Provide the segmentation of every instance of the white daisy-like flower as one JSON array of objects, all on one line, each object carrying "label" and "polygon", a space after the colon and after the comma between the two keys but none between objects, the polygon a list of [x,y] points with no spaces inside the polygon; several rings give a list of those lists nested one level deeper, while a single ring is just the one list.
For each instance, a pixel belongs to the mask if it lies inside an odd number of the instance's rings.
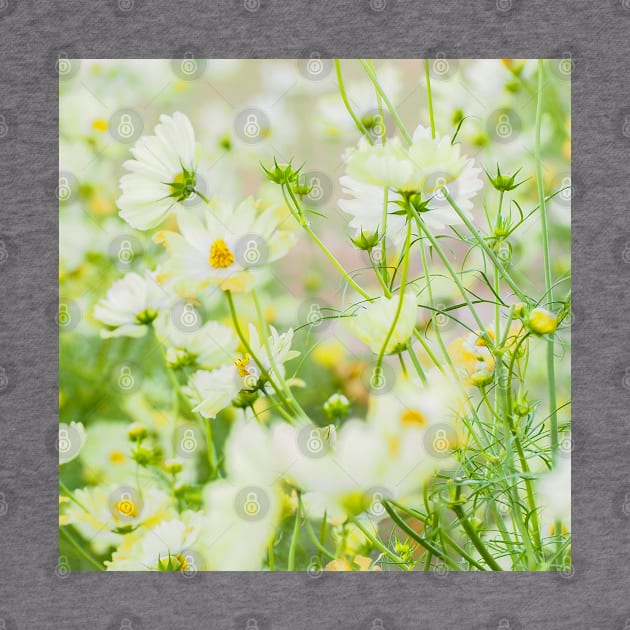
[{"label": "white daisy-like flower", "polygon": [[90,486],[75,490],[73,494],[78,503],[72,502],[64,504],[62,524],[73,525],[98,554],[103,553],[110,547],[120,544],[123,536],[140,528],[149,528],[166,519],[173,517],[175,513],[172,496],[156,488],[148,488],[141,494],[134,492],[120,492],[120,486],[113,485],[109,486]]},{"label": "white daisy-like flower", "polygon": [[281,227],[287,216],[287,210],[281,206],[270,206],[263,208],[261,203],[250,197],[235,207],[227,203],[215,199],[205,213],[204,222],[183,208],[178,214],[178,224],[180,233],[164,231],[155,235],[156,242],[163,244],[170,256],[164,265],[164,277],[172,278],[177,289],[187,294],[195,293],[211,286],[217,286],[223,290],[242,292],[251,289],[255,278],[255,270],[263,265],[277,260],[286,254],[295,241],[295,234]]},{"label": "white daisy-like flower", "polygon": [[115,282],[104,297],[94,306],[93,317],[107,326],[108,330],[101,330],[101,336],[106,338],[119,336],[140,337],[146,334],[147,326],[153,322],[161,311],[173,303],[173,299],[150,273],[143,276],[131,271],[121,279]]},{"label": "white daisy-like flower", "polygon": [[[394,321],[399,304],[400,297],[395,295],[390,298],[382,296],[369,303],[361,304],[354,317],[348,319],[348,325],[353,334],[369,347],[375,354],[380,354]],[[416,324],[417,314],[417,300],[414,291],[407,291],[404,296],[402,307],[392,333],[385,348],[385,354],[391,354],[399,351],[404,348],[411,337]]]},{"label": "white daisy-like flower", "polygon": [[200,413],[204,418],[213,419],[222,410],[228,407],[241,389],[237,371],[234,365],[228,365],[210,371],[206,370],[197,370],[190,378],[187,385],[181,389],[188,396],[194,406],[192,411]]},{"label": "white daisy-like flower", "polygon": [[172,321],[174,316],[170,313],[158,318],[155,323],[158,336],[160,340],[166,347],[166,355],[167,363],[172,367],[189,366],[193,365],[206,370],[210,370],[224,365],[232,361],[238,345],[238,340],[232,328],[211,320],[197,329],[187,330],[185,322],[176,324]]},{"label": "white daisy-like flower", "polygon": [[406,217],[396,214],[401,209],[397,203],[406,195],[419,195],[421,220],[431,229],[441,229],[448,225],[458,225],[463,223],[446,198],[445,191],[451,196],[459,208],[470,218],[470,211],[473,207],[472,199],[484,185],[480,177],[481,169],[474,167],[474,161],[463,156],[459,145],[452,145],[449,137],[436,135],[433,139],[430,130],[419,125],[414,133],[411,146],[406,150],[395,137],[383,145],[370,145],[363,137],[357,148],[346,153],[347,174],[339,179],[344,193],[351,198],[339,200],[339,207],[351,216],[350,226],[358,232],[384,232],[382,225],[385,189],[388,190],[387,236],[399,246],[404,238]]},{"label": "white daisy-like flower", "polygon": [[75,459],[80,453],[87,439],[87,436],[84,425],[80,422],[71,422],[69,425],[65,423],[59,423],[59,430],[58,444],[59,462],[60,465],[65,464]]},{"label": "white daisy-like flower", "polygon": [[275,328],[270,327],[271,334],[266,343],[262,342],[254,326],[249,324],[249,342],[251,350],[261,363],[262,370],[253,357],[248,354],[234,358],[231,364],[211,371],[199,370],[193,374],[183,391],[191,400],[194,406],[192,410],[209,419],[214,418],[219,412],[229,406],[241,392],[254,393],[258,387],[264,387],[268,392],[272,389],[267,379],[284,378],[284,363],[298,356],[299,352],[292,350],[293,329],[281,334]]},{"label": "white daisy-like flower", "polygon": [[122,166],[130,172],[122,177],[120,183],[122,194],[117,202],[121,218],[138,230],[146,230],[157,227],[177,206],[194,194],[196,182],[195,159],[196,149],[195,134],[191,123],[187,116],[176,111],[172,116],[162,115],[153,136],[142,136],[131,150],[134,159],[126,161]]}]

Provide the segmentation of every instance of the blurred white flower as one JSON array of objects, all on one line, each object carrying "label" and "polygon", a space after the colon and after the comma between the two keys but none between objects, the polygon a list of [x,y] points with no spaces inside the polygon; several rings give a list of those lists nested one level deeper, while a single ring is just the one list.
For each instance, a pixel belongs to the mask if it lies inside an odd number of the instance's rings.
[{"label": "blurred white flower", "polygon": [[[211,320],[197,329],[186,330],[186,323],[175,324],[173,320],[174,315],[171,313],[157,319],[155,325],[157,334],[160,340],[166,347],[166,355],[167,363],[172,367],[188,366],[193,365],[206,370],[216,368],[232,361],[238,344],[238,340],[232,328]],[[180,318],[184,318],[185,312]]]},{"label": "blurred white flower", "polygon": [[[382,296],[371,302],[362,303],[354,316],[348,319],[348,325],[352,333],[364,343],[368,345],[373,353],[380,354],[394,322],[399,305],[400,297],[395,295],[390,298]],[[404,348],[411,337],[416,324],[417,314],[418,309],[416,296],[413,291],[407,291],[404,296],[402,307],[392,333],[388,340],[385,349],[385,354],[395,353]]]},{"label": "blurred white flower", "polygon": [[281,517],[282,495],[279,484],[282,473],[269,432],[253,420],[248,421],[240,420],[233,426],[225,446],[226,478],[209,484],[204,493],[206,521],[203,534],[206,555],[213,570],[261,570],[269,542],[273,537]]},{"label": "blurred white flower", "polygon": [[162,115],[153,136],[143,136],[130,151],[135,159],[126,161],[122,166],[131,173],[122,176],[120,183],[122,194],[117,202],[121,217],[135,229],[146,230],[158,226],[181,203],[193,195],[196,182],[195,162],[196,146],[194,130],[188,117],[178,111],[171,116]]},{"label": "blurred white flower", "polygon": [[539,479],[536,486],[538,498],[538,505],[542,507],[543,525],[553,536],[555,532],[555,521],[560,520],[563,527],[571,531],[571,463],[570,458],[559,458],[555,467]]},{"label": "blurred white flower", "polygon": [[94,307],[94,318],[107,326],[108,330],[101,330],[101,337],[115,337],[119,336],[140,337],[146,334],[147,326],[154,321],[162,309],[167,308],[174,300],[157,281],[148,272],[144,277],[133,271],[114,283],[107,293]]},{"label": "blurred white flower", "polygon": [[[291,426],[282,422],[274,425],[272,433],[280,464],[287,467],[286,477],[304,491],[303,500],[312,518],[322,517],[325,512],[331,522],[341,523],[349,516],[366,512],[375,521],[387,515],[380,501],[387,498],[400,499],[421,493],[423,486],[439,468],[448,463],[454,434],[454,415],[448,404],[448,397],[453,390],[436,382],[425,388],[414,379],[380,399],[374,397],[366,420],[350,419],[336,431],[336,440],[323,442],[315,425]],[[435,448],[435,436],[441,437],[440,430],[444,430],[445,447]]]},{"label": "blurred white flower", "polygon": [[284,207],[274,206],[262,208],[261,203],[249,198],[235,207],[222,201],[214,200],[202,221],[191,213],[183,209],[177,214],[180,233],[165,231],[155,234],[156,242],[163,244],[170,255],[164,265],[162,277],[173,279],[174,285],[179,291],[188,295],[201,291],[210,286],[217,286],[221,289],[240,292],[252,289],[256,268],[277,260],[286,254],[295,241],[294,233],[280,227],[287,217]]},{"label": "blurred white flower", "polygon": [[193,411],[200,413],[203,417],[212,419],[222,410],[229,406],[241,389],[237,372],[234,365],[227,365],[210,371],[206,370],[197,370],[190,378],[187,385],[181,390],[189,397],[193,405]]}]

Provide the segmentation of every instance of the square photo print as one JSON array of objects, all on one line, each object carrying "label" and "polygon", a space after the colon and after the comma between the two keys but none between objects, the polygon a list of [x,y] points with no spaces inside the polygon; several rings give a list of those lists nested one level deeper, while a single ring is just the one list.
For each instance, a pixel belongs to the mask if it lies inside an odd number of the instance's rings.
[{"label": "square photo print", "polygon": [[571,336],[571,59],[325,59],[314,53],[305,59],[201,59],[188,54],[177,60],[59,59],[59,438],[59,571],[307,571],[314,577],[325,571],[571,571]]}]

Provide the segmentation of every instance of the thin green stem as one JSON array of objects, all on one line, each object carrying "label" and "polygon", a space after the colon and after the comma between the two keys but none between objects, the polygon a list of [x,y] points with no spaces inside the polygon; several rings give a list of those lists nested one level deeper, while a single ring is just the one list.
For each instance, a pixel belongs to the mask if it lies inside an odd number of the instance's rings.
[{"label": "thin green stem", "polygon": [[429,60],[425,58],[424,62],[425,74],[425,78],[427,86],[427,96],[429,112],[431,131],[433,140],[436,136],[435,122],[434,118],[433,105],[430,75],[429,64]]},{"label": "thin green stem", "polygon": [[[548,221],[544,192],[541,152],[541,133],[543,109],[544,63],[542,59],[538,61],[538,77],[537,100],[535,127],[535,144],[534,151],[535,155],[537,187],[541,214],[541,225],[544,261],[545,290],[548,302],[553,305],[553,289]],[[552,458],[555,461],[559,444],[555,374],[554,337],[550,334],[547,339],[547,374]]]},{"label": "thin green stem", "polygon": [[468,535],[471,541],[475,547],[491,569],[495,571],[502,571],[502,569],[491,554],[466,516],[461,506],[455,505],[452,508],[462,526]]},{"label": "thin green stem", "polygon": [[373,140],[364,125],[354,112],[349,102],[342,75],[340,63],[339,59],[335,59],[334,62],[338,84],[340,95],[345,107],[355,124],[357,128],[366,138],[370,144],[373,144]]},{"label": "thin green stem", "polygon": [[66,531],[65,527],[61,527],[60,532],[64,539],[68,541],[71,545],[77,552],[82,557],[92,565],[96,569],[99,571],[104,571],[103,565],[90,555],[86,550],[82,548],[76,540]]}]

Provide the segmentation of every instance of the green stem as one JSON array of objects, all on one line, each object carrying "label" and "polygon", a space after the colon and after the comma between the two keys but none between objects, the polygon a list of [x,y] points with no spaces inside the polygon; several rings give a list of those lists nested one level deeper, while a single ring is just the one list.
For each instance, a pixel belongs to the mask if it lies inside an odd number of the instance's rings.
[{"label": "green stem", "polygon": [[373,144],[373,140],[364,125],[354,112],[351,106],[346,92],[341,70],[339,58],[334,60],[336,73],[340,95],[347,110],[354,122],[357,128],[366,138],[370,144]]},{"label": "green stem", "polygon": [[408,571],[409,567],[398,555],[394,553],[385,545],[374,536],[361,524],[359,520],[354,517],[349,519],[365,536],[377,548],[390,559],[395,563],[399,565],[403,570]]},{"label": "green stem", "polygon": [[495,571],[502,571],[502,568],[498,564],[476,532],[475,528],[471,525],[461,506],[455,505],[452,509],[458,518],[462,526],[468,535],[473,544],[487,563],[489,567]]},{"label": "green stem", "polygon": [[297,548],[297,544],[300,527],[301,516],[299,506],[296,510],[294,525],[292,535],[289,551],[288,560],[288,571],[293,571],[295,564],[295,557]]},{"label": "green stem", "polygon": [[400,117],[380,84],[374,71],[366,60],[360,60],[360,62],[375,88],[385,104],[401,133],[407,142],[411,145],[412,139]]},{"label": "green stem", "polygon": [[430,75],[429,66],[429,60],[425,58],[424,62],[425,72],[425,77],[427,85],[427,94],[429,111],[430,123],[431,128],[432,138],[435,139],[436,135],[432,96]]},{"label": "green stem", "polygon": [[[537,186],[541,216],[541,224],[544,260],[545,289],[548,302],[553,305],[553,288],[547,211],[545,202],[541,152],[541,132],[543,108],[544,70],[543,60],[538,60],[538,77],[537,100],[535,127],[535,154]],[[554,340],[553,335],[549,335],[547,341],[547,373],[549,404],[550,424],[552,457],[555,462],[559,444],[555,374]]]},{"label": "green stem", "polygon": [[60,530],[61,535],[65,538],[78,553],[95,568],[99,571],[104,571],[104,566],[100,563],[78,544],[76,540],[62,527]]}]

